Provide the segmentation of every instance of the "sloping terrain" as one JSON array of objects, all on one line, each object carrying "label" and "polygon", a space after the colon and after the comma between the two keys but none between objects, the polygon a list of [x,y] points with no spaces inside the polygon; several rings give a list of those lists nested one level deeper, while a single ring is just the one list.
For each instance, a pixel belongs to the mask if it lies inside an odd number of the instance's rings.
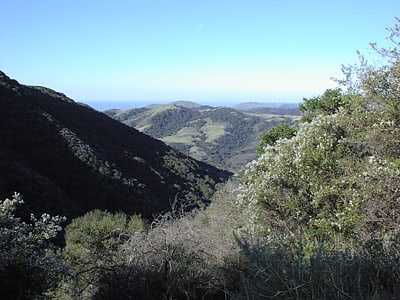
[{"label": "sloping terrain", "polygon": [[229,173],[188,157],[161,142],[146,135],[86,106],[78,104],[64,95],[46,88],[21,85],[0,71],[0,199],[4,199],[16,191],[22,194],[26,202],[26,210],[38,214],[45,212],[63,215],[72,218],[95,208],[130,213],[141,213],[145,218],[168,208],[175,201],[180,200],[200,202],[207,202],[217,183],[224,181],[229,177]]},{"label": "sloping terrain", "polygon": [[272,108],[274,114],[270,114],[271,110],[266,113],[256,113],[241,111],[226,107],[217,107],[203,106],[190,102],[181,101],[163,105],[153,105],[141,108],[126,110],[109,110],[104,112],[111,117],[165,142],[169,145],[190,156],[225,169],[237,172],[243,169],[248,162],[256,158],[256,149],[259,143],[261,134],[267,131],[281,122],[292,124],[297,121],[300,115],[292,114],[295,110]]}]

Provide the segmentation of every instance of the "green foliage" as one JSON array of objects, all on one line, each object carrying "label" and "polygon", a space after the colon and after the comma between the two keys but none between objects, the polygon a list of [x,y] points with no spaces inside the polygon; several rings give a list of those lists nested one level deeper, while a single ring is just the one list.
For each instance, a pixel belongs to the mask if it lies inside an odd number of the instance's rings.
[{"label": "green foliage", "polygon": [[98,210],[94,210],[81,217],[75,219],[66,227],[65,234],[65,238],[66,246],[64,252],[65,262],[69,264],[71,269],[71,273],[63,288],[65,294],[69,294],[73,298],[84,297],[90,297],[97,289],[99,285],[99,279],[118,267],[118,252],[122,244],[128,240],[130,235],[139,232],[144,232],[148,230],[148,226],[138,214],[130,217],[122,213],[117,213],[113,214],[108,212]]},{"label": "green foliage", "polygon": [[171,211],[155,216],[150,229],[139,216],[128,217],[122,214],[113,214],[97,210],[76,219],[66,228],[66,245],[64,256],[70,267],[70,276],[66,278],[55,297],[57,299],[219,299],[223,298],[228,287],[233,290],[238,283],[240,266],[237,245],[231,233],[237,225],[235,215],[239,216],[232,202],[236,196],[235,185],[231,183],[221,189],[211,205],[212,209],[202,211],[197,214],[190,212],[178,202],[173,204]]},{"label": "green foliage", "polygon": [[83,216],[75,219],[67,226],[66,231],[65,238],[67,249],[73,248],[89,250],[93,252],[103,252],[109,249],[114,249],[119,242],[120,236],[125,230],[127,221],[127,216],[122,213],[111,214],[111,213],[99,210],[95,210],[90,212],[89,212]]},{"label": "green foliage", "polygon": [[22,221],[16,214],[17,206],[24,203],[21,196],[15,193],[11,199],[6,199],[0,202],[0,299],[38,299],[38,297],[44,297],[47,292],[56,288],[60,279],[64,274],[65,268],[61,261],[60,257],[55,252],[56,248],[52,241],[61,230],[60,223],[65,219],[60,217],[51,217],[47,214],[43,214],[39,219],[32,215],[29,223]]},{"label": "green foliage", "polygon": [[[380,240],[400,227],[400,205],[397,189],[400,183],[399,177],[400,171],[398,161],[400,154],[398,144],[400,140],[400,132],[396,107],[398,100],[399,59],[390,59],[389,65],[378,68],[364,66],[359,72],[357,93],[343,93],[340,89],[326,91],[322,96],[306,101],[301,108],[306,113],[295,137],[289,140],[278,140],[274,146],[267,146],[264,153],[248,169],[239,200],[244,210],[252,211],[248,230],[254,234],[272,239],[278,234],[289,241],[302,233],[312,252],[316,241],[325,242],[333,249],[351,247],[358,248],[372,240]],[[380,76],[383,72],[387,75],[382,80]],[[394,53],[393,49],[386,53]]]},{"label": "green foliage", "polygon": [[268,145],[273,146],[276,142],[277,140],[285,138],[288,139],[292,138],[296,133],[296,129],[295,129],[291,127],[286,123],[280,123],[280,124],[270,129],[269,131],[262,134],[260,143],[258,148],[257,149],[257,154],[260,155],[264,152],[264,148]]},{"label": "green foliage", "polygon": [[[240,201],[246,207],[253,211],[253,229],[262,235],[269,231],[279,231],[288,237],[304,232],[307,241],[329,241],[331,247],[360,246],[371,239],[382,239],[384,235],[399,228],[399,212],[400,204],[397,189],[400,183],[399,178],[400,170],[397,162],[400,156],[398,144],[400,137],[396,108],[398,101],[398,80],[400,76],[398,65],[400,61],[396,59],[379,69],[364,68],[358,79],[361,89],[355,93],[344,94],[340,89],[328,90],[320,97],[308,100],[301,106],[301,110],[306,113],[295,137],[290,140],[279,140],[275,145],[265,148],[265,152],[248,170]],[[386,75],[385,79],[378,77],[384,71]]]},{"label": "green foliage", "polygon": [[[59,134],[65,139],[68,144],[68,146],[76,157],[81,161],[91,167],[94,171],[117,180],[122,179],[122,174],[116,167],[116,166],[111,164],[107,161],[103,161],[98,158],[94,150],[88,145],[81,141],[77,135],[67,128],[62,128]],[[131,178],[128,179],[124,178],[124,182],[128,185],[134,185],[133,183],[138,180]]]},{"label": "green foliage", "polygon": [[337,112],[341,106],[345,105],[346,98],[341,89],[335,88],[337,89],[329,89],[325,91],[323,95],[309,99],[305,98],[303,99],[304,103],[299,106],[300,111],[304,114],[301,120],[303,122],[309,122],[313,119],[318,115],[324,115],[333,114]]},{"label": "green foliage", "polygon": [[127,231],[131,233],[142,232],[148,232],[150,229],[150,227],[148,223],[139,215],[133,215],[129,217],[128,218],[128,222],[126,226],[127,227]]},{"label": "green foliage", "polygon": [[296,135],[290,140],[279,140],[275,146],[266,147],[265,152],[248,170],[240,201],[245,209],[254,210],[253,224],[260,232],[278,231],[290,236],[303,231],[310,243],[315,240],[333,240],[349,243],[380,236],[398,226],[399,213],[391,214],[393,210],[398,211],[399,205],[396,190],[400,183],[398,175],[400,171],[399,166],[392,161],[397,159],[399,153],[394,145],[392,140],[399,141],[400,133],[397,127],[389,121],[383,112],[368,108],[360,108],[350,113],[344,110],[336,114],[316,118],[309,123],[303,123]]}]

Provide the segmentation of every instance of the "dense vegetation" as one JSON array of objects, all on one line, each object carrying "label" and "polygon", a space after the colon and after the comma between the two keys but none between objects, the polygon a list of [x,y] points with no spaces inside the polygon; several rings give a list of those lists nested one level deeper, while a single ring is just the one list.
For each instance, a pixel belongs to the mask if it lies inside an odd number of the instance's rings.
[{"label": "dense vegetation", "polygon": [[260,141],[260,143],[257,149],[257,152],[259,155],[265,152],[265,147],[269,145],[272,146],[279,140],[284,138],[289,139],[296,135],[296,129],[292,127],[291,127],[286,123],[280,123],[280,124],[274,127],[270,130],[262,134]]},{"label": "dense vegetation", "polygon": [[127,110],[113,110],[105,111],[106,114],[153,137],[161,140],[180,151],[197,159],[234,172],[243,171],[247,163],[256,158],[256,149],[258,145],[260,134],[283,122],[293,125],[299,117],[299,110],[287,108],[254,108],[248,111],[240,110],[224,107],[217,107],[203,106],[190,102],[180,101],[165,105],[159,105]]},{"label": "dense vegetation", "polygon": [[[400,26],[396,25],[390,32],[394,48],[382,49],[372,45],[386,63],[379,66],[368,65],[362,58],[359,65],[344,68],[345,79],[340,81],[342,89],[328,90],[319,97],[305,100],[301,108],[304,114],[297,128],[288,135],[281,128],[272,135],[273,141],[265,145],[258,158],[253,161],[242,178],[226,183],[213,196],[210,206],[206,210],[188,211],[182,202],[172,203],[170,211],[156,215],[151,224],[147,223],[139,216],[95,210],[73,220],[65,229],[66,248],[57,253],[49,241],[57,232],[60,218],[46,216],[27,224],[15,216],[15,206],[20,203],[18,195],[0,203],[0,220],[4,229],[0,232],[0,270],[2,278],[6,278],[10,269],[22,274],[40,261],[45,261],[52,278],[46,278],[43,264],[36,268],[37,276],[44,276],[43,285],[34,288],[30,285],[18,296],[33,298],[38,295],[55,299],[400,299],[400,101]],[[2,291],[10,291],[10,295],[21,293],[21,279],[0,281]],[[32,260],[25,259],[31,252],[37,256]],[[69,267],[61,272],[60,264]],[[30,273],[24,279],[31,283]]]},{"label": "dense vegetation", "polygon": [[61,224],[65,219],[58,217],[52,217],[47,214],[43,214],[39,219],[32,215],[29,222],[25,222],[15,215],[18,206],[24,203],[21,196],[15,193],[11,199],[6,199],[0,202],[0,299],[34,299],[38,296],[45,294],[47,290],[56,288],[66,271],[66,267],[63,263],[60,256],[55,251],[56,249],[52,241],[61,230]]}]

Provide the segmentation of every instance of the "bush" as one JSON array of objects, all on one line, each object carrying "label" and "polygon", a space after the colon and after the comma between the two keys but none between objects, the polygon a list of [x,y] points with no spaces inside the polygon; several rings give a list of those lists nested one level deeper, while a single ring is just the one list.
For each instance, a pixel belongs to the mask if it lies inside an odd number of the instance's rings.
[{"label": "bush", "polygon": [[368,65],[364,59],[359,67],[345,69],[347,93],[337,90],[328,90],[320,97],[305,101],[301,108],[306,113],[295,136],[290,139],[280,139],[274,145],[266,146],[258,159],[250,164],[239,191],[238,204],[250,222],[240,231],[250,234],[252,238],[240,242],[244,258],[246,270],[242,275],[242,290],[235,295],[241,299],[285,298],[290,299],[320,299],[369,298],[398,299],[400,282],[399,271],[400,194],[398,188],[400,184],[400,134],[399,99],[400,57],[399,48],[400,26],[396,25],[389,36],[395,47],[387,49],[379,49],[373,46],[386,60],[386,65],[377,67]]},{"label": "bush", "polygon": [[171,211],[156,216],[152,224],[152,230],[147,233],[134,233],[121,249],[121,254],[124,258],[124,263],[113,272],[105,273],[99,281],[100,286],[95,295],[94,299],[223,299],[225,295],[225,290],[228,286],[234,288],[238,282],[240,266],[238,256],[238,249],[233,237],[232,216],[233,208],[229,209],[226,204],[228,200],[232,200],[234,192],[224,199],[220,198],[222,193],[227,192],[228,188],[220,192],[217,201],[212,203],[210,208],[196,213],[187,213],[185,207],[172,207]]},{"label": "bush", "polygon": [[342,108],[336,114],[316,117],[309,123],[304,123],[300,126],[296,135],[291,139],[278,140],[274,146],[267,146],[264,153],[248,167],[241,189],[239,203],[246,211],[252,211],[248,229],[260,235],[270,231],[280,232],[289,237],[302,232],[310,243],[329,240],[336,243],[349,245],[370,239],[382,239],[383,235],[399,228],[400,210],[397,188],[400,184],[400,153],[398,145],[400,138],[400,131],[391,114],[380,107],[365,106],[355,94],[351,110]]},{"label": "bush", "polygon": [[122,261],[120,257],[120,246],[129,239],[130,235],[136,232],[143,232],[147,231],[148,227],[141,217],[137,215],[130,217],[123,213],[119,213],[113,214],[105,211],[95,210],[75,219],[66,227],[65,236],[66,246],[64,250],[64,261],[70,265],[70,275],[64,285],[64,293],[75,299],[81,297],[85,298],[93,296],[101,284],[99,279],[118,269]]},{"label": "bush", "polygon": [[21,196],[15,192],[11,200],[7,199],[0,201],[0,299],[36,299],[39,297],[44,297],[49,290],[54,290],[65,273],[65,267],[62,263],[59,255],[56,254],[57,247],[51,242],[61,230],[60,224],[65,219],[59,216],[54,217],[44,214],[38,219],[32,215],[30,223],[25,222],[15,215],[18,206],[24,203]]}]

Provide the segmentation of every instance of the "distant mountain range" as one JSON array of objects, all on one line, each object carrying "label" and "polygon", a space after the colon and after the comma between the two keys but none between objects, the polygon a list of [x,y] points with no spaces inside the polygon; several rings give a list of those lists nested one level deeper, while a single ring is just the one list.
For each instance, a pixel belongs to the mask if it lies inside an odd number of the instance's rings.
[{"label": "distant mountain range", "polygon": [[249,110],[261,108],[267,108],[288,109],[298,109],[298,107],[300,103],[278,102],[247,102],[245,103],[241,103],[234,106],[233,108],[240,110]]},{"label": "distant mountain range", "polygon": [[271,104],[276,107],[266,107],[261,103],[248,103],[239,105],[235,108],[206,106],[188,101],[178,101],[167,104],[151,105],[144,107],[124,110],[118,109],[107,110],[104,113],[113,118],[165,142],[169,145],[190,156],[221,168],[237,172],[243,169],[248,162],[256,158],[256,150],[258,146],[261,134],[281,122],[293,124],[299,119],[300,113],[294,104],[275,104]]},{"label": "distant mountain range", "polygon": [[123,124],[85,105],[78,104],[64,95],[44,87],[21,85],[0,71],[0,199],[10,198],[14,191],[21,193],[26,203],[26,211],[40,214],[44,212],[66,216],[70,219],[96,208],[112,211],[122,211],[128,213],[139,213],[149,218],[154,214],[170,208],[171,204],[178,201],[189,201],[199,203],[206,203],[215,189],[215,185],[226,180],[232,174],[182,154],[164,143]]}]

